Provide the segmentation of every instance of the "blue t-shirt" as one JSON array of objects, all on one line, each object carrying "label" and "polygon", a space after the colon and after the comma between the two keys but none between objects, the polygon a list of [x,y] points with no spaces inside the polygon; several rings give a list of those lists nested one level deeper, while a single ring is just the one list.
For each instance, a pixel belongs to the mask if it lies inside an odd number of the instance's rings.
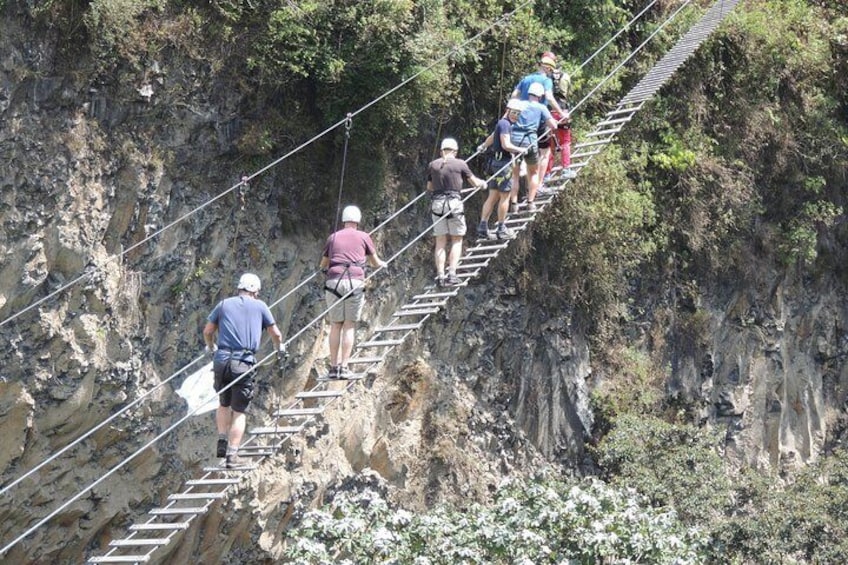
[{"label": "blue t-shirt", "polygon": [[492,148],[496,155],[499,153],[505,153],[501,156],[505,159],[509,159],[510,155],[506,151],[501,144],[501,137],[504,133],[509,137],[513,124],[506,118],[501,118],[498,122],[494,131]]},{"label": "blue t-shirt", "polygon": [[540,72],[537,72],[526,76],[516,85],[515,90],[518,90],[520,94],[520,99],[525,101],[529,100],[529,93],[528,93],[530,86],[534,83],[539,83],[543,85],[546,92],[553,90],[553,80],[545,74]]},{"label": "blue t-shirt", "polygon": [[516,123],[512,126],[510,140],[514,144],[518,146],[525,147],[537,142],[538,137],[537,131],[542,123],[552,118],[551,114],[546,106],[536,101],[530,101],[520,115]]},{"label": "blue t-shirt", "polygon": [[[218,350],[215,357],[217,361],[225,361],[231,356],[231,352],[255,351],[259,348],[262,331],[266,328],[276,324],[274,318],[265,302],[245,295],[241,295],[228,298],[218,303],[206,319],[218,326]],[[251,356],[240,355],[239,358],[249,362],[252,361]]]}]

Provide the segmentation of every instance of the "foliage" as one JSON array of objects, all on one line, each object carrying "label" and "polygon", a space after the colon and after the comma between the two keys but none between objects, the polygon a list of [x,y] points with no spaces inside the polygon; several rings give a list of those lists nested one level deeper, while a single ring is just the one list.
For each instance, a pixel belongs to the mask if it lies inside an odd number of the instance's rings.
[{"label": "foliage", "polygon": [[605,363],[611,376],[603,381],[592,391],[591,401],[596,423],[596,434],[603,434],[609,431],[619,415],[632,414],[659,413],[663,405],[666,371],[656,366],[647,355],[633,348],[626,348],[610,352],[605,358]]},{"label": "foliage", "polygon": [[[656,248],[656,212],[652,200],[652,189],[650,185],[636,182],[628,175],[628,167],[642,158],[635,154],[630,162],[623,162],[619,148],[610,147],[596,160],[596,165],[583,172],[582,178],[569,198],[560,199],[552,213],[546,217],[540,228],[538,248],[543,249],[558,250],[558,254],[545,254],[544,267],[548,272],[540,282],[544,285],[551,284],[545,279],[553,279],[563,286],[570,301],[591,314],[592,319],[600,321],[617,315],[616,306],[626,290],[628,277],[638,265],[650,259]],[[600,326],[596,329],[601,336],[604,328]]]},{"label": "foliage", "polygon": [[650,508],[634,491],[613,489],[594,479],[573,484],[548,479],[534,482],[515,481],[501,486],[490,506],[475,505],[466,509],[440,507],[423,514],[392,508],[374,491],[338,494],[326,509],[308,512],[291,535],[292,540],[286,552],[286,559],[296,563],[392,563],[427,564],[570,563],[579,564],[640,562],[661,563],[701,563],[706,538],[698,529],[683,527],[673,511]]},{"label": "foliage", "polygon": [[731,499],[731,483],[719,452],[720,438],[706,430],[685,424],[671,424],[650,415],[633,413],[618,416],[613,430],[604,438],[596,449],[597,463],[613,485],[626,485],[646,496],[654,505],[673,507],[687,523],[707,523],[724,512]]}]

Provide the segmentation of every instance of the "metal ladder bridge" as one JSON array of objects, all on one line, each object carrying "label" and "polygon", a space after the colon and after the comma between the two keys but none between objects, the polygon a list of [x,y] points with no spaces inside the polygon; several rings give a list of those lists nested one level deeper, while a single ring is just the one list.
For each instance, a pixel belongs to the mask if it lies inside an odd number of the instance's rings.
[{"label": "metal ladder bridge", "polygon": [[[88,558],[88,563],[145,563],[154,558],[157,551],[181,538],[180,533],[189,528],[194,520],[209,511],[216,502],[225,498],[230,487],[237,485],[265,459],[279,453],[295,435],[303,433],[334,402],[356,386],[360,379],[383,363],[391,352],[425,324],[430,317],[436,314],[510,245],[511,241],[479,240],[467,248],[459,263],[457,275],[463,282],[457,287],[424,289],[395,311],[387,325],[374,328],[367,339],[357,344],[350,362],[356,379],[346,381],[319,381],[312,389],[297,393],[290,406],[273,414],[275,425],[250,428],[238,453],[254,462],[246,469],[231,470],[221,466],[204,467],[202,476],[185,482],[182,491],[168,496],[166,505],[148,510],[146,517],[131,525],[127,537],[110,541],[105,554]],[[586,141],[573,145],[571,168],[578,172],[615,139],[618,133],[672,76],[675,72],[714,31],[740,0],[718,0],[705,14],[611,111],[585,137]],[[530,212],[524,204],[507,218],[507,225],[517,234],[525,230],[570,183],[559,171],[546,183],[548,189],[536,198],[537,209]]]}]

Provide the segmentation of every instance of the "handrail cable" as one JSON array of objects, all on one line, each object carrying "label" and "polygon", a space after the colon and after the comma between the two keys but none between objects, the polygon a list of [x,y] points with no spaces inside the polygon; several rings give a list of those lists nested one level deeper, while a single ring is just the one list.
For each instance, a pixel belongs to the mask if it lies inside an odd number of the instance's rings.
[{"label": "handrail cable", "polygon": [[[143,395],[111,416],[106,420],[81,436],[17,479],[0,489],[0,496],[54,460],[74,446],[91,436],[95,432],[139,403],[158,389],[172,380],[192,365],[204,357],[200,356],[187,364],[165,380]],[[376,233],[400,214],[412,206],[418,201],[429,194],[424,190],[412,200],[400,208],[369,232],[370,236]],[[295,292],[313,280],[321,271],[315,270],[310,275],[268,306],[273,308],[281,303]],[[432,226],[432,225],[386,262],[389,263],[421,238]],[[608,40],[604,45],[593,53],[581,66],[582,67],[610,44]],[[234,186],[233,189],[246,184],[251,178],[255,178],[259,173],[255,173],[249,177],[243,177],[240,183]],[[634,23],[635,17],[616,33],[616,36],[620,35],[625,29]],[[650,5],[641,11],[637,17],[643,15],[657,0],[653,0]],[[464,160],[467,163],[481,152],[476,152]],[[508,165],[495,172],[493,176],[501,173]],[[347,123],[352,115],[350,112],[343,123]],[[621,68],[620,64],[611,75]],[[291,339],[286,342],[287,346],[292,340]],[[609,75],[603,80],[609,80]],[[170,227],[166,226],[160,232]],[[299,336],[302,331],[294,336]],[[471,193],[476,194],[476,190]],[[314,320],[310,325],[318,320]]]},{"label": "handrail cable", "polygon": [[429,65],[423,68],[387,91],[368,102],[355,111],[348,113],[345,117],[277,159],[244,178],[239,182],[188,212],[119,253],[106,258],[102,266],[93,268],[84,273],[38,300],[0,322],[0,328],[72,286],[98,272],[107,264],[115,261],[196,213],[263,173],[276,166],[283,161],[349,121],[353,117],[358,115],[389,96],[452,56],[468,44],[478,39],[495,27],[503,20],[507,20],[514,14],[535,0],[525,0],[510,12],[501,16],[495,20],[487,27],[438,58]]},{"label": "handrail cable", "polygon": [[[215,393],[194,409],[189,411],[186,415],[170,426],[158,435],[117,464],[104,475],[86,487],[82,489],[73,497],[64,504],[43,518],[35,525],[4,547],[0,549],[0,555],[4,554],[15,545],[81,497],[86,492],[100,483],[128,463],[143,451],[157,442],[192,416],[207,402],[213,401],[219,393]],[[681,7],[677,10],[634,51],[620,64],[603,79],[587,96],[582,99],[578,105],[582,104],[619,70],[637,53],[686,6],[691,3],[691,0],[686,0]],[[441,219],[432,223],[403,247],[386,260],[387,265],[397,258],[426,235],[435,224],[442,220]],[[328,307],[282,344],[285,349],[296,339],[325,316],[331,308]],[[256,363],[251,369],[244,373],[238,378],[222,389],[219,392],[223,392],[231,387],[242,378],[254,371],[277,353],[271,353]],[[394,214],[388,218],[370,233],[376,232],[388,223],[401,212],[408,208],[421,198],[429,193],[423,192],[414,199],[408,203]],[[306,284],[318,274],[317,270],[271,305],[277,305],[285,298],[290,295],[296,290]],[[27,473],[27,476],[39,469],[69,449],[74,444],[71,444],[55,455],[48,461],[45,461],[36,468]],[[236,188],[271,167],[267,166],[249,177],[244,177],[242,181],[229,190]],[[201,356],[191,362],[158,386],[164,385],[168,381],[172,379],[186,368],[204,357]],[[463,199],[463,203],[484,188],[475,188],[462,191],[468,192],[467,196]],[[488,181],[492,179],[510,165],[506,164],[486,179]],[[379,267],[367,276],[364,281],[368,281],[385,267]],[[23,480],[25,475],[4,488],[0,493],[1,494],[16,484]],[[94,429],[74,441],[77,443],[90,436],[97,429]],[[351,116],[364,110],[368,105],[367,105],[354,113],[348,114],[345,120],[339,123],[344,124]],[[119,415],[121,413],[117,413],[99,426],[101,427]],[[479,151],[466,158],[466,162],[477,156],[480,152]],[[153,391],[150,391],[135,401],[136,403]],[[339,125],[337,125],[319,135],[324,135]],[[351,294],[353,290],[345,294],[343,298]],[[122,411],[128,410],[131,406],[127,406]],[[174,224],[164,227],[160,232]],[[221,193],[216,199],[221,197],[225,193]],[[470,40],[476,39],[480,34]],[[301,147],[293,151],[301,150]],[[139,245],[144,242],[140,242],[135,245]],[[593,57],[598,53],[597,52],[591,56]],[[647,10],[643,10],[640,15],[646,11]],[[279,161],[286,157],[282,157]]]}]

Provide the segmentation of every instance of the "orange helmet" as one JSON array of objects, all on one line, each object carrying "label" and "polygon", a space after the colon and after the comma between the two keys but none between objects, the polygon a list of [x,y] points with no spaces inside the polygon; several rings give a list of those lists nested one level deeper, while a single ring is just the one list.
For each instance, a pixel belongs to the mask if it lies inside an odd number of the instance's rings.
[{"label": "orange helmet", "polygon": [[540,64],[548,66],[552,68],[552,69],[556,67],[556,55],[552,52],[548,51],[543,53],[541,57]]}]

